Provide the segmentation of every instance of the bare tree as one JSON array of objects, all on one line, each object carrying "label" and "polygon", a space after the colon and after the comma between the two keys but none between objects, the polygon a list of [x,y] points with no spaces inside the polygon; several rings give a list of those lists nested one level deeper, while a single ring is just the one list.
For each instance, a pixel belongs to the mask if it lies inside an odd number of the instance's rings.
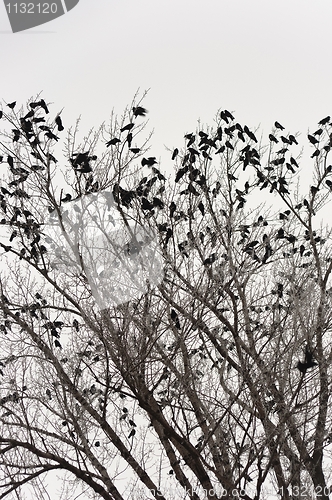
[{"label": "bare tree", "polygon": [[[110,125],[91,132],[78,143],[78,126],[69,130],[63,152],[57,143],[64,130],[60,113],[52,122],[46,102],[38,97],[16,112],[15,102],[2,115],[2,162],[4,170],[1,190],[3,267],[1,276],[0,433],[0,498],[22,498],[32,490],[37,498],[47,498],[47,482],[59,477],[58,498],[76,498],[81,492],[86,498],[123,499],[146,498],[177,499],[228,498],[263,499],[278,495],[282,498],[328,499],[330,490],[331,414],[330,405],[331,351],[331,231],[319,218],[319,211],[329,202],[332,189],[331,168],[328,164],[332,136],[330,118],[322,119],[318,130],[308,136],[313,150],[313,183],[304,197],[298,184],[302,154],[296,154],[297,138],[276,122],[267,146],[259,145],[254,132],[236,122],[229,110],[219,112],[213,125],[185,135],[186,147],[168,153],[176,172],[167,179],[148,150],[150,136],[143,140],[146,111],[136,97],[120,119],[112,115]],[[281,209],[266,208],[271,196]]]}]

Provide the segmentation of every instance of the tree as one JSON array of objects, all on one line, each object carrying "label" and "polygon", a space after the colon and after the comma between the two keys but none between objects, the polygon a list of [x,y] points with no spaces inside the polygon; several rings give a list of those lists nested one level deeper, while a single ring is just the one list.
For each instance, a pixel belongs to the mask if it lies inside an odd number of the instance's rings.
[{"label": "tree", "polygon": [[[112,115],[110,125],[91,132],[78,144],[78,124],[68,131],[63,156],[59,149],[60,137],[67,132],[59,114],[54,118],[46,103],[39,97],[17,112],[16,104],[2,114],[2,164],[6,169],[1,189],[3,269],[1,277],[0,454],[2,480],[0,498],[22,497],[33,488],[36,498],[47,497],[47,481],[57,473],[62,487],[57,498],[71,498],[83,491],[86,498],[122,499],[225,498],[263,499],[268,497],[328,499],[330,487],[331,419],[330,398],[332,262],[330,228],[319,223],[317,213],[330,201],[332,166],[327,164],[332,140],[330,117],[321,120],[319,129],[308,137],[313,149],[313,183],[305,197],[294,183],[300,176],[300,156],[295,154],[297,139],[276,122],[267,146],[259,145],[254,132],[236,122],[229,110],[218,112],[215,124],[185,135],[186,146],[168,154],[176,169],[167,180],[154,156],[148,156],[149,138],[143,139],[146,111],[136,97],[120,119]],[[271,196],[280,203],[280,210],[264,207]]]}]

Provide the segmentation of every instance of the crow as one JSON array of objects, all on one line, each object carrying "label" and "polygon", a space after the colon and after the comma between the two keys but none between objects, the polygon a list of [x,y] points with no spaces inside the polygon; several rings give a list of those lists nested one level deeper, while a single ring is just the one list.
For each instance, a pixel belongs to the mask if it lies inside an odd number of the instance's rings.
[{"label": "crow", "polygon": [[45,135],[46,136],[50,139],[52,139],[58,141],[59,139],[60,138],[55,135],[50,131],[48,132],[46,132]]},{"label": "crow", "polygon": [[30,118],[34,116],[34,112],[35,111],[31,110],[23,117],[23,120],[28,120],[26,119]]},{"label": "crow", "polygon": [[7,158],[7,162],[9,165],[9,166],[13,168],[14,163],[13,158],[12,156],[8,155]]},{"label": "crow", "polygon": [[296,143],[294,144],[298,145],[298,143],[294,135],[290,134],[292,135],[289,135],[289,139],[291,142],[292,143]]},{"label": "crow", "polygon": [[283,130],[286,128],[282,126],[279,122],[275,121],[274,126],[275,124],[275,127],[281,130]]},{"label": "crow", "polygon": [[269,138],[271,142],[279,143],[277,142],[279,142],[278,140],[274,135],[270,134],[269,133]]},{"label": "crow", "polygon": [[39,102],[40,107],[42,107],[47,115],[49,112],[48,108],[44,100],[45,99],[41,99]]},{"label": "crow", "polygon": [[177,156],[179,152],[178,148],[175,148],[172,155],[172,160],[174,160]]},{"label": "crow", "polygon": [[128,133],[126,140],[128,143],[128,147],[131,148],[131,145],[133,137],[132,133]]},{"label": "crow", "polygon": [[44,100],[44,99],[39,100],[41,101],[36,102],[32,102],[30,103],[30,107],[33,109],[37,107],[42,107],[46,113],[47,115],[49,112],[48,108],[47,106]]},{"label": "crow", "polygon": [[129,434],[128,437],[128,439],[134,436],[136,433],[135,429],[132,429]]},{"label": "crow", "polygon": [[308,346],[306,346],[304,362],[298,361],[297,366],[297,367],[301,373],[305,374],[308,369],[314,367],[318,365],[318,363],[314,361],[313,357],[313,353],[311,351]]},{"label": "crow", "polygon": [[330,122],[330,116],[328,116],[324,118],[317,123],[320,125],[325,125]]},{"label": "crow", "polygon": [[308,134],[308,138],[311,143],[314,144],[316,144],[320,141],[317,139],[312,135]]},{"label": "crow", "polygon": [[138,107],[133,107],[133,113],[135,118],[139,116],[140,116],[144,117],[148,111],[144,108],[140,106],[136,106]]},{"label": "crow", "polygon": [[13,142],[17,142],[20,138],[20,134],[21,135],[19,130],[15,129],[12,129],[13,134],[14,132]]},{"label": "crow", "polygon": [[201,201],[198,205],[198,209],[199,209],[202,215],[203,217],[205,213],[205,208],[203,203]]},{"label": "crow", "polygon": [[59,201],[63,202],[67,202],[71,201],[72,197],[71,194],[67,193],[69,194],[65,194],[67,195]]},{"label": "crow", "polygon": [[14,109],[15,105],[16,105],[16,101],[15,101],[11,103],[8,103],[7,105],[10,109]]},{"label": "crow", "polygon": [[112,139],[106,143],[107,148],[108,147],[114,145],[115,145],[120,142],[121,142],[120,139],[116,138],[114,138]]},{"label": "crow", "polygon": [[62,121],[60,116],[58,116],[55,118],[55,122],[58,128],[58,130],[59,132],[64,130],[64,128],[62,124]]},{"label": "crow", "polygon": [[212,264],[216,261],[217,257],[217,255],[218,254],[214,253],[211,255],[203,261],[203,265],[208,265]]},{"label": "crow", "polygon": [[[169,218],[172,218],[176,209],[176,204],[172,201],[169,207],[170,212],[169,216],[171,217]],[[329,180],[328,182],[330,182]]]},{"label": "crow", "polygon": [[155,164],[157,164],[156,157],[148,157],[147,159],[145,158],[142,159],[141,164],[143,166],[148,165],[146,166],[151,167]]},{"label": "crow", "polygon": [[127,130],[130,131],[134,126],[134,124],[132,123],[130,123],[128,124],[119,130],[122,132],[127,131]]}]

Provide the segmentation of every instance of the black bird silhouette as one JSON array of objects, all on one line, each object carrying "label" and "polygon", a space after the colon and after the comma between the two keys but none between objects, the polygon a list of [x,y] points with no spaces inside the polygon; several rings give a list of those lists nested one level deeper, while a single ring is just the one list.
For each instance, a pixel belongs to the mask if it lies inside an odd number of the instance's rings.
[{"label": "black bird silhouette", "polygon": [[295,166],[298,167],[299,167],[298,163],[296,161],[292,156],[290,159],[290,163]]},{"label": "black bird silhouette", "polygon": [[205,208],[203,203],[201,201],[198,205],[198,208],[203,216],[204,216],[205,212]]},{"label": "black bird silhouette", "polygon": [[49,112],[48,108],[44,100],[45,99],[41,99],[39,102],[40,107],[42,107],[47,115]]},{"label": "black bird silhouette", "polygon": [[283,130],[286,128],[284,127],[277,121],[276,120],[274,124],[275,126],[275,127],[281,130]]},{"label": "black bird silhouette", "polygon": [[279,143],[277,142],[279,142],[278,140],[274,135],[270,134],[269,133],[269,138],[271,142]]},{"label": "black bird silhouette", "polygon": [[135,117],[140,116],[144,117],[148,111],[144,108],[140,106],[136,106],[138,107],[133,107],[133,113]]},{"label": "black bird silhouette", "polygon": [[298,361],[297,366],[297,367],[301,373],[305,374],[308,369],[314,367],[318,365],[318,363],[314,361],[313,354],[309,348],[310,347],[306,346],[304,362]]},{"label": "black bird silhouette", "polygon": [[178,154],[179,152],[178,148],[175,148],[172,155],[172,160],[174,160]]},{"label": "black bird silhouette", "polygon": [[121,132],[128,131],[126,130],[130,131],[134,126],[134,124],[132,123],[130,123],[124,126],[124,127],[120,129]]},{"label": "black bird silhouette", "polygon": [[172,218],[176,209],[176,204],[172,201],[169,207],[170,212],[169,216],[171,217],[169,218]]},{"label": "black bird silhouette", "polygon": [[214,253],[211,255],[203,261],[203,265],[208,265],[212,264],[216,261],[217,257],[217,255],[218,254]]},{"label": "black bird silhouette", "polygon": [[21,135],[19,130],[15,129],[12,129],[13,134],[14,132],[13,142],[17,142],[19,140],[20,136]]},{"label": "black bird silhouette", "polygon": [[112,139],[106,143],[107,148],[108,147],[116,144],[122,141],[119,140],[121,139],[115,138]]},{"label": "black bird silhouette", "polygon": [[128,436],[128,439],[134,436],[136,433],[135,429],[133,428],[130,432]]},{"label": "black bird silhouette", "polygon": [[58,137],[50,131],[49,131],[45,133],[45,137],[46,136],[50,139],[52,139],[58,141],[59,139],[59,137]]},{"label": "black bird silhouette", "polygon": [[13,157],[9,155],[8,155],[7,158],[7,162],[12,169],[14,164]]},{"label": "black bird silhouette", "polygon": [[324,118],[317,123],[320,125],[324,125],[330,122],[330,116],[328,116]]},{"label": "black bird silhouette", "polygon": [[62,121],[60,116],[58,116],[55,118],[55,122],[58,128],[58,131],[63,131],[64,129],[63,124],[62,126]]},{"label": "black bird silhouette", "polygon": [[155,164],[157,164],[156,157],[148,157],[147,159],[145,158],[142,159],[141,164],[143,166],[148,165],[146,166],[151,167]]},{"label": "black bird silhouette", "polygon": [[126,140],[128,143],[128,147],[131,148],[131,147],[133,136],[131,132],[129,132],[127,136]]},{"label": "black bird silhouette", "polygon": [[47,115],[49,112],[48,108],[44,100],[44,99],[39,100],[41,101],[36,102],[32,102],[30,103],[30,107],[33,109],[37,107],[42,107]]},{"label": "black bird silhouette", "polygon": [[62,344],[61,346],[60,342],[56,339],[55,338],[54,345],[60,349],[62,349]]},{"label": "black bird silhouette", "polygon": [[14,109],[15,105],[16,105],[16,101],[15,101],[11,103],[8,103],[7,105],[10,109]]},{"label": "black bird silhouette", "polygon": [[69,194],[65,194],[67,195],[59,201],[63,202],[67,202],[71,201],[72,197],[71,194],[67,193]]},{"label": "black bird silhouette", "polygon": [[289,141],[290,139],[291,143],[296,143],[294,144],[298,145],[298,143],[294,135],[290,134],[289,137]]},{"label": "black bird silhouette", "polygon": [[326,180],[326,183],[330,190],[332,191],[332,181],[328,180]]},{"label": "black bird silhouette", "polygon": [[316,144],[320,141],[317,139],[312,135],[308,134],[308,138],[311,143],[314,144]]}]

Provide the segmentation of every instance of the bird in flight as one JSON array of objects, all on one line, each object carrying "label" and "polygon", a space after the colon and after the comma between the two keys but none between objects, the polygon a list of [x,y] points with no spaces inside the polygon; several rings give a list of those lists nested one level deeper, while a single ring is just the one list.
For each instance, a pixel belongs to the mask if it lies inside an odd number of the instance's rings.
[{"label": "bird in flight", "polygon": [[136,106],[138,107],[133,107],[133,112],[135,119],[137,116],[141,116],[144,117],[148,111],[144,108],[140,106]]}]

